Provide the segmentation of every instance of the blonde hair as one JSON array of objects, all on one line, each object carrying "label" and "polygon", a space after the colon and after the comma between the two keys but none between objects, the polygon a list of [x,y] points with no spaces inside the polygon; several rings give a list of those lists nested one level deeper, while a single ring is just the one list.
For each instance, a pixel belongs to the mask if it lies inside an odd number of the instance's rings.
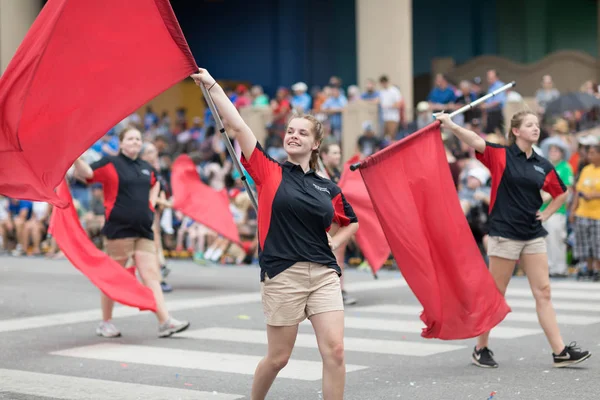
[{"label": "blonde hair", "polygon": [[[312,132],[314,135],[314,139],[319,145],[316,149],[312,151],[309,163],[309,168],[316,171],[318,170],[319,148],[323,139],[324,135],[324,129],[322,123],[314,116],[310,114],[304,114],[302,115],[293,115],[290,119],[290,121],[297,118],[307,120],[311,122],[313,127]],[[289,121],[288,124],[289,127]]]},{"label": "blonde hair", "polygon": [[510,127],[508,133],[508,144],[511,145],[516,142],[516,137],[513,132],[513,129],[518,129],[521,125],[527,115],[531,115],[536,116],[536,115],[533,111],[525,110],[514,114],[511,120]]}]

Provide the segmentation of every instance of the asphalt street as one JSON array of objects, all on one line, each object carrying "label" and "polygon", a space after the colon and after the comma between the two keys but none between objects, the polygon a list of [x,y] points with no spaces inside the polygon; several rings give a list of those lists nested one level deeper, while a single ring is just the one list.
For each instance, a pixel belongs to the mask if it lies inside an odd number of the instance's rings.
[{"label": "asphalt street", "polygon": [[[185,261],[170,262],[172,271],[169,281],[176,290],[166,295],[168,307],[176,318],[191,320],[191,328],[179,337],[158,339],[156,320],[152,314],[120,306],[116,309],[114,322],[124,335],[120,338],[104,339],[94,335],[100,316],[98,290],[66,260],[0,257],[0,399],[71,399],[75,400],[166,399],[248,399],[255,365],[266,352],[266,336],[259,291],[258,267],[201,266]],[[517,399],[597,399],[600,391],[600,283],[557,280],[552,282],[553,296],[565,342],[575,341],[593,353],[592,358],[578,367],[559,369],[552,368],[551,351],[537,322],[534,303],[526,279],[518,276],[510,284],[507,299],[513,311],[492,335],[491,347],[500,365],[499,369],[480,369],[469,363],[474,340],[456,341],[427,340],[420,337],[419,304],[398,272],[382,271],[377,281],[368,273],[349,269],[345,276],[348,292],[359,301],[355,306],[347,306],[345,340],[347,369],[346,400],[403,399],[443,400],[454,399],[496,400]],[[274,383],[268,399],[321,399],[321,363],[311,325],[302,324],[292,359]]]}]

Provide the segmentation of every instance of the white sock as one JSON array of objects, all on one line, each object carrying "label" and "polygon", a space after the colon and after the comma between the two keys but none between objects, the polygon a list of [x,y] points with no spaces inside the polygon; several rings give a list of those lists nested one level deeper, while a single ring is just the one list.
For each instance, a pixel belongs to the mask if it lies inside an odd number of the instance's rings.
[{"label": "white sock", "polygon": [[211,258],[210,257],[211,261],[218,261],[223,253],[221,249],[217,249],[214,253],[214,254]]}]

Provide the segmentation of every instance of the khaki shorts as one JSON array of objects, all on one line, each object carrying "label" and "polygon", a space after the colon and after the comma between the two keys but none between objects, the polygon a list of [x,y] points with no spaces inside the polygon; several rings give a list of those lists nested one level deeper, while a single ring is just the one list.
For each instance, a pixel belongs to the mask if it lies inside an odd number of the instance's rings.
[{"label": "khaki shorts", "polygon": [[495,237],[490,236],[488,242],[488,256],[494,256],[511,260],[516,260],[520,259],[521,254],[543,254],[547,252],[545,237],[536,238],[532,240],[524,241],[515,240],[501,237],[493,236]]},{"label": "khaki shorts", "polygon": [[344,309],[339,276],[335,270],[320,264],[305,262],[299,262],[270,279],[267,275],[261,285],[261,294],[266,324],[273,326],[291,326],[299,324],[306,318],[310,318],[316,314],[333,311],[343,311]]},{"label": "khaki shorts", "polygon": [[104,244],[107,255],[114,260],[119,262],[126,263],[131,258],[132,258],[135,252],[139,252],[156,253],[156,249],[154,241],[144,238],[125,238],[123,239],[105,239]]}]

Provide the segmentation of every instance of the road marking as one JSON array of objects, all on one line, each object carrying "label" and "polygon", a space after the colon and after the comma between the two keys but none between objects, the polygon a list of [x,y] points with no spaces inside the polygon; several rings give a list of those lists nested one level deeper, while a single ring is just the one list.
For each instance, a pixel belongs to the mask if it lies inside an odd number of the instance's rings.
[{"label": "road marking", "polygon": [[12,370],[0,369],[0,389],[4,392],[9,392],[34,396],[39,396],[72,400],[130,400],[134,399],[147,400],[161,400],[168,399],[191,400],[232,400],[244,398],[243,395],[228,394],[175,388],[86,378]]},{"label": "road marking", "polygon": [[[381,304],[383,305],[377,305],[352,308],[352,312],[379,313],[397,315],[413,315],[418,319],[422,310],[421,306],[407,305]],[[557,314],[559,324],[572,325],[588,325],[600,322],[600,316],[590,316],[566,314]],[[537,313],[533,312],[518,312],[512,311],[501,323],[514,321],[521,322],[533,322],[538,323]],[[531,305],[535,310],[535,300]]]},{"label": "road marking", "polygon": [[[579,299],[591,301],[600,300],[600,290],[590,290],[586,291],[581,289],[577,290],[557,289],[559,290],[551,289],[551,295],[553,299],[572,299],[576,300]],[[531,290],[528,288],[511,288],[509,287],[507,291],[507,296],[516,297],[533,297]]]},{"label": "road marking", "polygon": [[[17,331],[70,324],[101,320],[101,313],[100,308],[96,309],[54,314],[5,320],[0,320],[0,333],[5,332]],[[170,311],[176,311],[225,305],[240,304],[260,301],[260,293],[246,293],[244,294],[222,296],[170,301],[167,305]],[[120,306],[114,308],[113,319],[151,314],[148,311],[142,312],[135,308]]]},{"label": "road marking", "polygon": [[[395,332],[420,333],[425,326],[420,320],[407,320],[351,317],[345,316],[345,327],[348,329],[356,329],[380,331]],[[493,329],[491,334],[493,338],[509,339],[542,333],[541,329],[509,327],[498,326]],[[301,323],[303,325],[310,325],[310,321],[306,320]]]},{"label": "road marking", "polygon": [[[0,320],[0,333],[42,328],[70,324],[94,321],[101,321],[101,310],[95,309],[78,311],[4,320]],[[168,301],[167,306],[170,312],[227,305],[254,303],[260,303],[261,299],[259,292],[228,295],[213,297],[205,297],[192,299],[172,300]],[[349,283],[345,286],[354,292],[363,292],[365,291],[407,287],[406,282],[402,279],[389,279]],[[151,312],[141,312],[137,309],[123,306],[116,306],[112,317],[115,319],[149,314]]]},{"label": "road marking", "polygon": [[[466,346],[455,345],[439,343],[431,343],[415,341],[402,341],[371,339],[344,336],[344,347],[346,351],[409,356],[428,356],[440,353],[466,348]],[[258,330],[223,328],[216,327],[184,332],[177,336],[195,339],[223,341],[242,343],[259,344],[267,345],[267,338],[266,331]],[[295,347],[311,348],[318,349],[316,338],[314,334],[307,334],[299,333],[296,338]]]},{"label": "road marking", "polygon": [[[552,301],[555,310],[581,311],[600,312],[600,303],[571,302],[562,300]],[[534,298],[529,299],[525,299],[511,296],[507,296],[507,301],[510,307],[515,308],[531,308],[535,309],[536,305]]]},{"label": "road marking", "polygon": [[[100,344],[69,349],[50,353],[54,355],[100,360],[180,368],[243,374],[253,376],[258,362],[264,357],[258,356],[186,350],[169,348],[104,343]],[[279,372],[278,377],[309,381],[316,381],[322,378],[322,362],[291,359],[284,369]],[[346,372],[352,372],[369,368],[365,366],[346,364]]]}]

